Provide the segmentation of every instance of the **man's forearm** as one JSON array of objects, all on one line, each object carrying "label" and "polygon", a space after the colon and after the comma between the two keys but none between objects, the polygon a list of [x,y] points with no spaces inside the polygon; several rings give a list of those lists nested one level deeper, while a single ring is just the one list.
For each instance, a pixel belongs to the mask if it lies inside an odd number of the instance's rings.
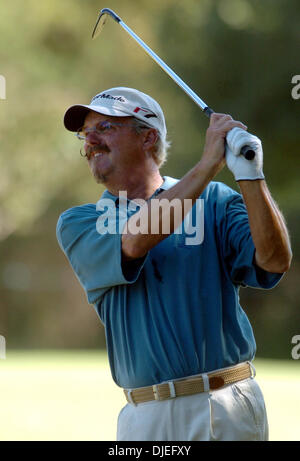
[{"label": "man's forearm", "polygon": [[[158,201],[155,209],[160,212],[152,213],[153,208],[150,201],[143,205],[140,210],[131,217],[128,222],[123,231],[122,240],[122,247],[123,255],[128,259],[142,257],[152,248],[175,231],[175,230],[182,222],[192,206],[215,174],[214,168],[209,164],[204,161],[200,161],[197,165],[184,176],[175,186],[159,194],[156,198]],[[133,222],[138,224],[140,232],[136,235],[129,231]],[[173,201],[174,207],[162,206],[164,199],[168,204]],[[167,233],[163,230],[166,223],[169,227]]]},{"label": "man's forearm", "polygon": [[238,181],[248,213],[251,233],[256,250],[255,259],[258,266],[267,271],[277,273],[282,273],[287,271],[290,266],[292,255],[288,231],[283,217],[273,199],[264,180],[258,180],[254,181]]}]

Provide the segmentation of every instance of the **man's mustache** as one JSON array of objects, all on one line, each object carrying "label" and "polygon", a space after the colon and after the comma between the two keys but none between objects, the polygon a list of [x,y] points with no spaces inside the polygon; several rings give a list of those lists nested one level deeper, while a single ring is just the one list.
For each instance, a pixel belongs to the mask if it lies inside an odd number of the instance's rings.
[{"label": "man's mustache", "polygon": [[96,145],[88,146],[85,150],[86,155],[88,158],[92,156],[91,155],[96,153],[99,152],[110,152],[110,151],[107,145],[102,144],[98,144]]}]

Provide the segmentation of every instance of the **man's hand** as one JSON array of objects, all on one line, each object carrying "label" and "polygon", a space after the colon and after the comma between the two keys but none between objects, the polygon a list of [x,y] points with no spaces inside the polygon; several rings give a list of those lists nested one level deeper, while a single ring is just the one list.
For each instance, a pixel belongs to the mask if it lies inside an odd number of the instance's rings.
[{"label": "man's hand", "polygon": [[226,136],[229,131],[236,127],[247,130],[247,126],[240,122],[233,120],[231,116],[225,114],[213,113],[210,118],[210,124],[206,132],[206,137],[203,155],[200,163],[205,166],[205,169],[209,168],[214,176],[225,166],[225,146]]},{"label": "man's hand", "polygon": [[[227,136],[226,157],[226,162],[228,167],[232,172],[236,181],[264,179],[263,169],[263,153],[262,144],[259,138],[245,131],[238,128],[235,128],[229,132]],[[240,150],[244,145],[248,145],[255,151],[255,155],[254,159],[250,160],[245,159],[243,155],[240,155]]]}]

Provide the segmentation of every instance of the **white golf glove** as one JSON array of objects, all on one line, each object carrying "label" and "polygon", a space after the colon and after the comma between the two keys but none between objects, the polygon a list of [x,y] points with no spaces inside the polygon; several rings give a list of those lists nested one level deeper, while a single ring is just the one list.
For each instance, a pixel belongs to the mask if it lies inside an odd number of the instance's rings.
[{"label": "white golf glove", "polygon": [[[226,141],[227,141],[225,154],[227,166],[232,172],[236,181],[243,180],[249,180],[264,179],[264,175],[262,170],[263,164],[263,152],[261,140],[257,137],[240,128],[236,127],[227,133]],[[246,145],[249,146],[255,151],[255,156],[252,160],[248,160],[242,155],[240,153],[241,148]]]}]

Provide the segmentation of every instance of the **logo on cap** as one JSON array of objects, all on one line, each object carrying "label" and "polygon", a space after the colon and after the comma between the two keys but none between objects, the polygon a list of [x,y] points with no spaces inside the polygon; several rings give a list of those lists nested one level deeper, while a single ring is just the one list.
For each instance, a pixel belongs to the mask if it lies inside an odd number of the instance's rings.
[{"label": "logo on cap", "polygon": [[93,98],[91,102],[93,102],[97,99],[107,99],[119,101],[124,102],[126,102],[126,100],[121,96],[116,97],[109,94],[102,93],[102,94],[97,95]]},{"label": "logo on cap", "polygon": [[150,118],[154,117],[157,118],[157,115],[152,111],[146,108],[142,107],[136,107],[133,112],[136,113],[138,113],[142,111],[143,113],[142,115],[146,118]]}]

